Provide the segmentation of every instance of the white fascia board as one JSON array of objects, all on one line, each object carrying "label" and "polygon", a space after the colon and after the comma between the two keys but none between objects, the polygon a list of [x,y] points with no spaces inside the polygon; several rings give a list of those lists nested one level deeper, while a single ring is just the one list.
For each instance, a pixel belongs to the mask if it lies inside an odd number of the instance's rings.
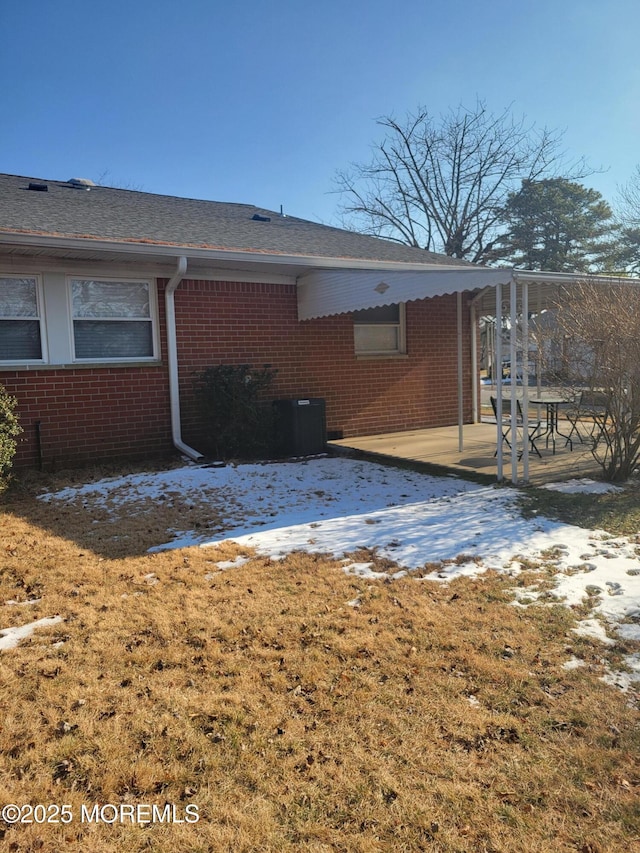
[{"label": "white fascia board", "polygon": [[379,265],[375,270],[352,270],[346,269],[309,272],[298,279],[298,319],[304,320],[345,313],[368,308],[472,290],[510,281],[511,269],[425,265],[413,270],[389,270]]},{"label": "white fascia board", "polygon": [[[102,270],[104,274],[112,277],[136,275],[157,278],[171,278],[177,255],[174,253],[161,263],[145,262],[144,259],[133,266],[131,262],[127,265],[124,261],[90,260],[67,259],[43,256],[19,255],[0,256],[0,266],[5,271],[32,273],[34,268],[44,272],[62,271],[90,277],[96,274],[96,270]],[[281,284],[294,285],[296,281],[295,271],[285,274],[273,272],[269,273],[230,268],[226,269],[214,266],[189,270],[189,280],[252,282],[266,284]]]}]

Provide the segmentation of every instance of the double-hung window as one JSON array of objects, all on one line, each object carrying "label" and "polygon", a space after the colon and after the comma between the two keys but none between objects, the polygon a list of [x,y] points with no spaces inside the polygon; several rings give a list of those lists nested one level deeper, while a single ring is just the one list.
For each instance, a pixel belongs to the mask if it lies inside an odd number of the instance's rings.
[{"label": "double-hung window", "polygon": [[405,312],[405,304],[395,304],[367,309],[353,312],[354,332],[354,343],[356,355],[397,355],[406,353]]},{"label": "double-hung window", "polygon": [[17,277],[8,277],[0,276],[0,362],[26,363],[43,361],[43,336],[41,324],[42,315],[41,302],[41,291],[39,278],[35,276]]},{"label": "double-hung window", "polygon": [[71,304],[74,356],[74,361],[135,360],[153,359],[156,355],[156,349],[153,319],[155,312],[152,302],[153,293],[150,281],[103,280],[72,277],[69,281]]}]

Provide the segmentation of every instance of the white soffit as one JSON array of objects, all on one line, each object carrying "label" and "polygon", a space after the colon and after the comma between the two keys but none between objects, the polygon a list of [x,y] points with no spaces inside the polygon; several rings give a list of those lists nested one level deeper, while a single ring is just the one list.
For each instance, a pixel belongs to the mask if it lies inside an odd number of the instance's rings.
[{"label": "white soffit", "polygon": [[506,284],[510,281],[511,269],[500,269],[434,266],[426,267],[422,270],[314,270],[298,278],[298,320],[305,320],[442,295],[494,286],[499,283]]}]

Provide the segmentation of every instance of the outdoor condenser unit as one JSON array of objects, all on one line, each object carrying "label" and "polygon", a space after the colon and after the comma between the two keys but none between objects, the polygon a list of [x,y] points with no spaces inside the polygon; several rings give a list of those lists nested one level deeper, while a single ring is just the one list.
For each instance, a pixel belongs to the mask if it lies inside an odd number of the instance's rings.
[{"label": "outdoor condenser unit", "polygon": [[318,398],[288,399],[274,401],[274,407],[276,411],[276,429],[278,449],[280,454],[284,456],[305,456],[318,454],[325,451],[326,441],[326,427],[325,400]]}]

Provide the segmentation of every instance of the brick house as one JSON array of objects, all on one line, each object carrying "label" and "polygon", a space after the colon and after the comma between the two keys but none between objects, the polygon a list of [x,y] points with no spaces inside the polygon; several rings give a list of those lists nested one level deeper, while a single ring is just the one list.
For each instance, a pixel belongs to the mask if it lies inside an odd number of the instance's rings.
[{"label": "brick house", "polygon": [[196,459],[202,435],[193,396],[193,374],[207,366],[222,363],[268,364],[278,370],[274,397],[324,397],[329,435],[344,437],[452,424],[473,419],[474,357],[473,314],[468,310],[474,291],[504,279],[505,271],[482,269],[444,256],[245,205],[193,200],[97,186],[80,178],[65,182],[0,175],[0,384],[17,397],[23,429],[16,465],[46,467],[167,452],[174,446]]}]

